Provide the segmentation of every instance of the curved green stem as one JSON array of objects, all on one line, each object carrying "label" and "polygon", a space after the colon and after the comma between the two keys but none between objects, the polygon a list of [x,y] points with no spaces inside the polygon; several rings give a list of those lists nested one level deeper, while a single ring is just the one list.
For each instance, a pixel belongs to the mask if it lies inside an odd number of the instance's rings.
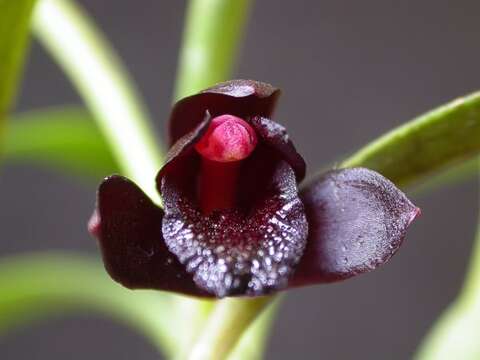
[{"label": "curved green stem", "polygon": [[[212,312],[206,325],[198,339],[195,343],[188,356],[188,360],[194,360],[225,359],[230,353],[244,332],[264,308],[271,299],[270,297],[261,297],[252,299],[240,299],[232,298],[219,301]],[[253,339],[256,342],[262,339]]]},{"label": "curved green stem", "polygon": [[467,96],[459,98],[422,115],[387,133],[369,144],[343,162],[340,167],[363,166],[380,172],[399,186],[408,186],[414,182],[418,182],[433,172],[475,156],[480,152],[480,91]]},{"label": "curved green stem", "polygon": [[269,332],[272,326],[277,309],[283,296],[277,296],[274,301],[267,305],[267,307],[257,318],[247,330],[240,339],[239,343],[234,348],[232,353],[228,356],[228,360],[241,360],[245,359],[254,360],[259,360],[263,359]]},{"label": "curved green stem", "polygon": [[2,290],[0,298],[0,333],[18,324],[49,313],[55,313],[80,308],[98,311],[112,315],[137,329],[148,337],[158,349],[162,349],[168,355],[173,356],[178,347],[176,323],[172,318],[176,316],[169,311],[170,301],[157,292],[151,291],[138,291],[134,292],[125,289],[110,280],[101,264],[90,257],[59,252],[13,256],[0,260],[0,289]]},{"label": "curved green stem", "polygon": [[191,0],[188,7],[182,47],[180,54],[180,59],[175,92],[175,99],[179,99],[197,92],[219,82],[224,81],[229,78],[237,55],[238,49],[250,6],[251,0]]},{"label": "curved green stem", "polygon": [[93,113],[125,174],[141,186],[151,198],[158,202],[159,198],[154,181],[157,172],[161,165],[161,157],[157,147],[145,108],[131,82],[124,67],[102,34],[75,3],[69,0],[42,0],[37,6],[33,22],[34,33],[70,78]]},{"label": "curved green stem", "polygon": [[0,0],[0,137],[3,142],[4,128],[7,114],[14,100],[25,58],[25,54],[28,47],[30,19],[36,0],[18,0],[14,1],[4,0]]}]

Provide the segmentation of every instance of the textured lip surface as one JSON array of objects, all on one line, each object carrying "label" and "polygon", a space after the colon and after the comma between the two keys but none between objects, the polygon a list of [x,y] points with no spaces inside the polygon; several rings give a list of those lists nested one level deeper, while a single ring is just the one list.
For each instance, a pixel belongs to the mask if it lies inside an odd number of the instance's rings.
[{"label": "textured lip surface", "polygon": [[[235,81],[220,84],[192,97],[183,100],[175,106],[172,116],[172,129],[182,135],[169,151],[165,165],[157,175],[157,187],[164,201],[165,215],[163,222],[163,234],[168,247],[194,276],[194,281],[202,288],[214,293],[219,297],[231,295],[258,295],[284,288],[303,252],[308,228],[296,184],[305,175],[305,163],[294,147],[283,127],[266,118],[272,110],[280,91],[267,84],[251,81]],[[200,166],[199,156],[194,149],[195,144],[207,133],[213,116],[228,114],[241,117],[255,130],[259,143],[250,157],[242,162],[238,187],[238,204],[229,211],[219,211],[204,217],[199,209],[195,186]],[[201,112],[202,122],[190,120],[196,116]]]},{"label": "textured lip surface", "polygon": [[240,195],[235,207],[228,210],[216,211],[207,215],[202,214],[196,196],[195,178],[198,176],[200,157],[193,148],[195,144],[202,136],[208,123],[207,117],[197,128],[179,140],[168,157],[167,165],[160,171],[157,182],[164,204],[165,213],[162,231],[167,247],[179,260],[193,276],[195,283],[201,288],[213,293],[218,297],[237,295],[261,295],[285,288],[288,284],[288,280],[303,253],[305,247],[308,228],[302,203],[298,195],[295,174],[290,164],[283,159],[283,155],[260,137],[257,147],[250,157],[243,161],[237,190]]}]

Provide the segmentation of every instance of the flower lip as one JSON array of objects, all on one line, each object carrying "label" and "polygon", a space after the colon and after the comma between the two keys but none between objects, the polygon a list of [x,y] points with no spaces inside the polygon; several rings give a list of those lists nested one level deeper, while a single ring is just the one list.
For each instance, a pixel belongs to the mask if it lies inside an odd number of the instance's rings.
[{"label": "flower lip", "polygon": [[211,213],[202,211],[192,195],[196,188],[189,179],[193,178],[198,168],[194,164],[192,155],[178,156],[170,162],[170,166],[158,180],[165,210],[163,221],[162,234],[169,251],[174,254],[191,274],[198,287],[218,297],[241,295],[262,295],[285,288],[302,254],[305,247],[308,228],[302,204],[298,196],[294,172],[287,162],[276,152],[264,144],[260,144],[254,155],[246,159],[238,183],[238,190],[241,195],[234,208],[215,211]]},{"label": "flower lip", "polygon": [[206,159],[219,162],[233,162],[242,160],[246,158],[252,153],[256,146],[257,142],[257,136],[251,126],[244,120],[233,115],[226,114],[213,118],[207,131],[199,141],[195,145],[195,149]]},{"label": "flower lip", "polygon": [[[162,221],[162,236],[168,248],[192,275],[198,287],[218,297],[240,295],[260,295],[279,290],[288,285],[288,279],[293,272],[305,248],[308,226],[298,193],[296,167],[291,161],[296,153],[283,128],[265,120],[256,122],[249,118],[245,119],[258,135],[258,142],[254,152],[242,161],[218,164],[225,165],[241,163],[234,188],[236,196],[225,203],[218,202],[207,196],[207,202],[202,203],[201,172],[205,162],[195,149],[195,145],[207,134],[213,120],[207,111],[202,122],[176,142],[167,155],[166,163],[157,176],[157,186],[163,200],[165,215]],[[213,188],[219,192],[219,185]]]}]

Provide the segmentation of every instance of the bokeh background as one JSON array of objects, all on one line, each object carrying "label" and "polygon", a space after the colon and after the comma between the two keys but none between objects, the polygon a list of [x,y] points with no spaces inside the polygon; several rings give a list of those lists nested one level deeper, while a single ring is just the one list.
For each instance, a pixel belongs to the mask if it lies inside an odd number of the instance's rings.
[{"label": "bokeh background", "polygon": [[[297,1],[257,0],[253,7],[235,77],[264,80],[282,88],[284,92],[275,119],[286,125],[312,171],[341,158],[386,131],[439,104],[480,88],[479,62],[480,2],[439,0],[405,1],[365,0],[360,2],[343,0]],[[413,225],[403,248],[388,265],[377,271],[342,283],[290,291],[277,318],[267,352],[267,359],[409,359],[434,320],[454,297],[461,285],[475,231],[478,198],[476,180],[472,180],[425,194],[412,194],[423,211],[422,217]],[[23,165],[6,165],[0,175],[0,255],[50,249],[66,249],[98,254],[95,241],[88,236],[85,224],[93,208],[96,184],[86,182],[45,169]],[[185,1],[80,0],[111,39],[136,80],[154,116],[159,138],[163,132],[170,105],[185,7]],[[86,312],[41,322],[15,331],[0,339],[0,358],[4,360],[37,359],[159,359],[154,348],[137,333],[107,318]],[[38,44],[34,42],[17,108],[23,110],[80,101],[72,87]]]}]

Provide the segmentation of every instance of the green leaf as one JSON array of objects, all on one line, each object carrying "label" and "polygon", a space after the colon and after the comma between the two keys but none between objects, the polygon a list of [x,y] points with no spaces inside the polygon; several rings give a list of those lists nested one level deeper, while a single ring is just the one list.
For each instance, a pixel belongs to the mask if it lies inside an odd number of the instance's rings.
[{"label": "green leaf", "polygon": [[5,139],[4,154],[4,160],[8,162],[19,162],[38,163],[62,170],[66,170],[76,175],[92,176],[98,179],[118,171],[118,167],[103,136],[98,129],[90,113],[83,108],[71,106],[28,112],[14,117],[10,123]]},{"label": "green leaf", "polygon": [[424,194],[433,192],[437,190],[456,185],[475,179],[480,169],[480,156],[476,156],[449,167],[443,171],[439,171],[439,173],[429,177],[423,182],[417,186],[414,186],[413,193],[416,194]]},{"label": "green leaf", "polygon": [[21,325],[37,318],[69,311],[85,309],[106,314],[125,322],[146,335],[159,350],[163,349],[167,355],[173,356],[178,345],[176,342],[177,324],[170,309],[174,297],[155,291],[130,291],[113,282],[107,275],[102,265],[88,256],[62,252],[51,252],[11,256],[0,260],[0,334],[16,326]]},{"label": "green leaf", "polygon": [[462,161],[480,152],[480,91],[458,99],[427,113],[395,129],[369,144],[351,157],[342,163],[341,167],[363,166],[378,171],[398,185],[403,186],[409,185],[420,180],[433,172]]},{"label": "green leaf", "polygon": [[30,19],[35,0],[0,0],[0,136],[3,132],[3,124],[16,92],[19,75],[24,61],[25,51],[27,47]]}]

